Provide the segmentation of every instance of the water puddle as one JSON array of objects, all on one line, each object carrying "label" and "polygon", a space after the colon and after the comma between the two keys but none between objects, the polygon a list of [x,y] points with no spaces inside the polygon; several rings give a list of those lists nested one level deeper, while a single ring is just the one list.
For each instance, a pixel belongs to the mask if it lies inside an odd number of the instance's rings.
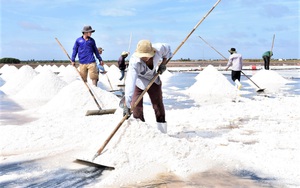
[{"label": "water puddle", "polygon": [[23,108],[14,101],[8,97],[1,91],[0,92],[0,126],[3,125],[21,125],[32,121],[36,119],[32,118],[19,114],[16,113],[24,110]]}]

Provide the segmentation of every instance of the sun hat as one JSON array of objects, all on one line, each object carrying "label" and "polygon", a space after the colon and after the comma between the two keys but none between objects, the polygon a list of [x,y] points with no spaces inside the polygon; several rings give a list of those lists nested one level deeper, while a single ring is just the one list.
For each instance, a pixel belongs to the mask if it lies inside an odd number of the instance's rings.
[{"label": "sun hat", "polygon": [[232,49],[228,50],[228,52],[232,53],[236,53],[236,49],[234,48],[230,48]]},{"label": "sun hat", "polygon": [[96,48],[99,50],[97,51],[103,51],[105,50],[101,47]]},{"label": "sun hat", "polygon": [[135,51],[134,55],[141,58],[142,57],[152,57],[154,56],[156,51],[152,46],[151,42],[148,40],[140,40],[137,45],[136,51]]},{"label": "sun hat", "polygon": [[83,33],[88,32],[92,32],[92,33],[96,31],[94,30],[93,30],[91,26],[84,26],[82,31]]},{"label": "sun hat", "polygon": [[124,51],[120,54],[123,56],[128,55],[130,53],[125,51]]}]

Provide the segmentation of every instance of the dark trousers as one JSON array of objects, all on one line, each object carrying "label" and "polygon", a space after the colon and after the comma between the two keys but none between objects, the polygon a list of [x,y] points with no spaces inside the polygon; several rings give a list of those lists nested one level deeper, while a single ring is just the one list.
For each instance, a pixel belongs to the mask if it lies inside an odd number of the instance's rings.
[{"label": "dark trousers", "polygon": [[[152,85],[147,92],[148,93],[155,113],[157,123],[158,122],[160,122],[164,123],[165,121],[165,111],[163,102],[162,91],[162,84],[158,85],[154,83]],[[143,98],[142,98],[133,111],[133,117],[139,119],[143,121],[145,121],[143,111]],[[135,102],[142,93],[144,91],[137,87],[135,87],[135,88],[132,100],[131,106],[133,106]]]},{"label": "dark trousers", "polygon": [[240,81],[241,73],[241,71],[236,71],[232,70],[231,75],[232,80],[235,81],[237,79],[239,81]]},{"label": "dark trousers", "polygon": [[265,70],[269,70],[270,61],[270,57],[268,56],[263,56],[264,64],[264,66]]}]

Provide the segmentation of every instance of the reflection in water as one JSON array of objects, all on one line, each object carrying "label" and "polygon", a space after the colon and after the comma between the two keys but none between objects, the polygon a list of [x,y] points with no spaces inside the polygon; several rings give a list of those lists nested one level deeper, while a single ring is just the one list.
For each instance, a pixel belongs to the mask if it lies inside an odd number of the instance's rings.
[{"label": "reflection in water", "polygon": [[23,110],[23,108],[18,104],[10,98],[6,96],[6,94],[0,90],[0,125],[21,125],[32,121],[35,119],[27,117],[23,115],[18,114],[14,113]]}]

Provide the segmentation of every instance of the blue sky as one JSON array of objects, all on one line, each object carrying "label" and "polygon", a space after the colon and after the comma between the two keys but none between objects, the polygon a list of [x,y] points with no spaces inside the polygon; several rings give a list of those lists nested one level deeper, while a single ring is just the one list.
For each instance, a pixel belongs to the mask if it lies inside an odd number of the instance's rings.
[{"label": "blue sky", "polygon": [[[139,40],[148,39],[154,43],[159,42],[169,43],[174,51],[195,26],[218,0],[161,0],[157,1],[139,0],[111,0],[107,1],[101,0],[50,0],[1,0],[1,40],[0,57],[13,57],[22,60],[34,59],[39,60],[67,60],[66,56],[62,51],[55,40],[56,36],[71,56],[73,45],[76,39],[82,35],[81,31],[84,25],[91,25],[96,31],[92,36],[95,40],[97,45],[105,50],[102,55],[103,60],[117,60],[121,52],[130,48],[130,52],[133,53]],[[182,58],[199,59],[221,59],[222,57],[201,40],[199,35],[225,56],[229,56],[228,49],[234,47],[243,55],[244,59],[253,58],[261,58],[262,53],[271,49],[273,36],[275,33],[274,51],[274,58],[282,58],[286,59],[295,58],[300,59],[299,41],[300,37],[299,30],[299,0],[222,0],[218,5],[194,32],[173,58],[174,60]],[[129,41],[132,34],[131,46]]]}]

